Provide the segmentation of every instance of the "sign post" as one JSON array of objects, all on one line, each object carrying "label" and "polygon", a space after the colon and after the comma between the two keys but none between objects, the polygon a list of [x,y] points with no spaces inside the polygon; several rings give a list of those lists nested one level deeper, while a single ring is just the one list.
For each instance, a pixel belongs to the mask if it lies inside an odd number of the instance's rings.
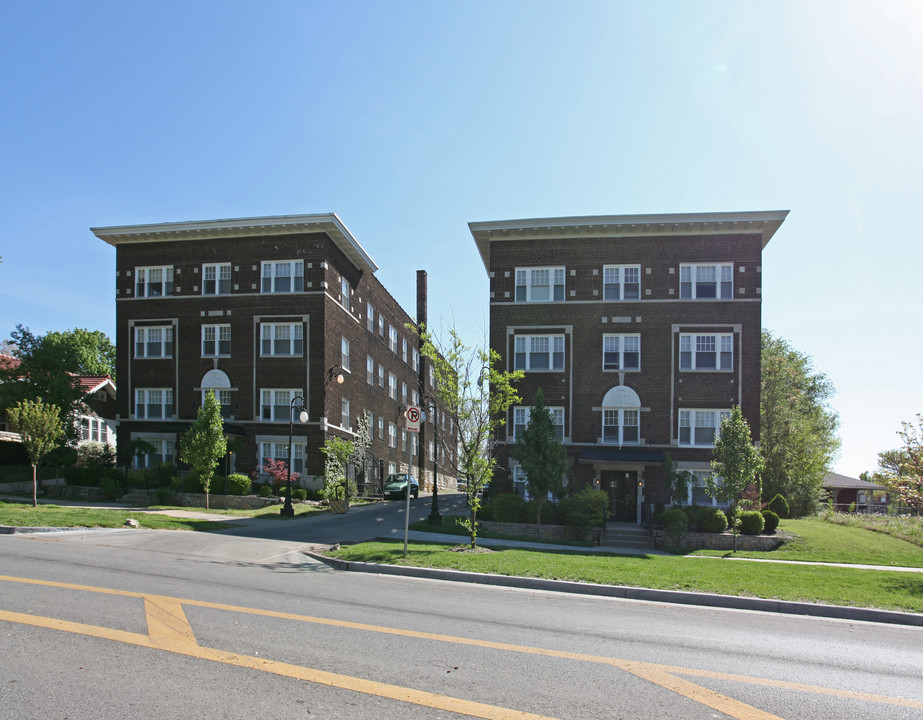
[{"label": "sign post", "polygon": [[[404,554],[404,558],[407,558],[408,545],[409,523],[412,468],[412,456],[413,442],[411,438],[408,444],[408,454],[406,494],[405,517]],[[415,406],[409,406],[405,411],[406,431],[410,433],[419,433],[421,421],[421,412],[419,407]]]}]

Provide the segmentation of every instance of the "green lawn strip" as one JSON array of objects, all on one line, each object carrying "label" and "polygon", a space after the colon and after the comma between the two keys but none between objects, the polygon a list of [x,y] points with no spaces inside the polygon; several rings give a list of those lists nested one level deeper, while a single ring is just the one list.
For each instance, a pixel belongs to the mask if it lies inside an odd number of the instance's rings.
[{"label": "green lawn strip", "polygon": [[797,535],[796,539],[785,543],[775,551],[739,551],[733,554],[727,551],[699,550],[681,553],[687,555],[735,556],[739,557],[769,559],[909,567],[923,567],[923,548],[912,543],[880,532],[828,522],[820,518],[803,518],[781,521],[779,530]]},{"label": "green lawn strip", "polygon": [[447,545],[412,543],[405,561],[402,543],[385,541],[344,547],[329,554],[339,559],[498,574],[670,590],[678,590],[895,610],[923,612],[923,573],[743,562],[724,560],[708,560],[675,556],[620,556],[582,553],[578,551],[547,551],[507,549],[481,553],[450,552]]},{"label": "green lawn strip", "polygon": [[224,529],[232,526],[225,523],[193,519],[177,518],[159,514],[139,512],[131,509],[92,509],[51,505],[41,505],[36,507],[26,504],[0,502],[0,525],[19,527],[99,527],[112,528],[124,526],[126,519],[136,519],[142,528],[159,529],[209,531]]},{"label": "green lawn strip", "polygon": [[[152,506],[143,509],[154,510],[178,510],[210,514],[231,516],[243,518],[281,518],[280,510],[283,504],[279,503],[256,509],[225,509],[213,508],[207,509],[199,507],[179,506]],[[295,512],[295,517],[303,516],[319,512],[327,511],[328,507],[298,503],[293,503],[292,507]]]},{"label": "green lawn strip", "polygon": [[[428,519],[410,524],[409,530],[442,534],[456,535],[462,537],[470,537],[469,531],[461,525],[462,521],[468,518],[468,516],[452,515],[443,515],[441,525],[435,526],[429,524]],[[580,547],[589,547],[591,544],[573,540],[559,539],[536,538],[534,534],[512,535],[492,532],[481,527],[478,532],[478,537],[482,538],[516,540],[520,540],[532,542]]]}]

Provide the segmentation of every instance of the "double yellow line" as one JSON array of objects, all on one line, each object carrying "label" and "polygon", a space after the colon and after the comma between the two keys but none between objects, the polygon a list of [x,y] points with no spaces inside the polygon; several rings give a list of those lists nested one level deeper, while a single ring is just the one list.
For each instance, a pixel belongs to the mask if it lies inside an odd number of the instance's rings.
[{"label": "double yellow line", "polygon": [[680,677],[699,677],[918,709],[923,709],[923,702],[899,698],[782,681],[576,653],[322,618],[136,592],[0,575],[0,581],[138,598],[143,600],[149,634],[142,634],[39,616],[0,610],[0,621],[4,621],[73,633],[160,650],[246,668],[488,720],[552,720],[546,717],[525,712],[265,659],[199,645],[185,614],[184,606],[199,607],[412,638],[613,666],[739,720],[781,720],[776,716]]}]

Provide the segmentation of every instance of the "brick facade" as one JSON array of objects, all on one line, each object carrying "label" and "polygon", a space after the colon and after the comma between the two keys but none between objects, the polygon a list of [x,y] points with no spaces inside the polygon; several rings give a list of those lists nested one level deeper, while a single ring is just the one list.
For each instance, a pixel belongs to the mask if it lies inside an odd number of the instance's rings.
[{"label": "brick facade", "polygon": [[[525,364],[526,377],[517,387],[526,408],[541,387],[547,407],[563,411],[563,441],[574,462],[573,475],[578,482],[608,491],[615,520],[640,521],[655,505],[671,501],[664,464],[667,454],[683,469],[707,473],[713,453],[705,421],[720,427],[720,414],[738,404],[758,439],[759,417],[762,250],[788,214],[784,212],[590,217],[469,223],[490,279],[490,342],[510,371]],[[518,481],[517,469],[510,458],[516,415],[512,408],[496,451],[500,466]],[[604,341],[623,350],[632,342],[640,357],[603,353]]]},{"label": "brick facade", "polygon": [[[295,469],[303,469],[305,486],[320,487],[324,460],[318,449],[329,434],[352,438],[361,414],[373,413],[373,454],[383,461],[385,473],[406,469],[408,454],[402,435],[401,404],[411,404],[426,374],[415,358],[419,340],[406,327],[416,323],[375,277],[376,265],[335,215],[305,215],[120,227],[94,228],[95,235],[116,247],[117,366],[120,380],[117,400],[120,438],[155,440],[161,452],[144,462],[175,460],[180,436],[195,418],[205,390],[213,387],[225,400],[226,431],[244,445],[232,460],[234,470],[248,474],[260,465],[268,447],[280,460],[288,457],[290,397],[303,396],[308,422],[294,421]],[[424,440],[424,454],[413,457],[413,464],[423,470],[422,487],[431,486],[433,461]],[[448,477],[440,477],[440,486],[452,484]],[[372,384],[366,371],[372,362]]]}]

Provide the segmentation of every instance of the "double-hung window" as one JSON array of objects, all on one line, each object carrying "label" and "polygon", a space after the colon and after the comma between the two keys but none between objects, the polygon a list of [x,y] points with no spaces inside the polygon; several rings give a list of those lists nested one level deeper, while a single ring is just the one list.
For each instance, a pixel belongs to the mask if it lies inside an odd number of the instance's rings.
[{"label": "double-hung window", "polygon": [[678,439],[679,445],[691,446],[712,447],[720,431],[722,421],[731,415],[730,410],[696,409],[680,409],[679,414],[679,424]]},{"label": "double-hung window", "polygon": [[345,278],[341,278],[341,282],[340,303],[347,311],[351,311],[350,294],[350,286],[348,280]]},{"label": "double-hung window", "polygon": [[[531,407],[520,406],[513,409],[513,438],[518,441],[522,436],[528,424],[531,413]],[[552,419],[554,438],[559,442],[563,442],[564,438],[564,407],[545,407]]]},{"label": "double-hung window", "polygon": [[680,370],[729,371],[733,369],[733,334],[680,334]]},{"label": "double-hung window", "polygon": [[173,277],[174,273],[173,266],[161,266],[157,267],[139,267],[135,269],[135,297],[160,297],[173,295]]},{"label": "double-hung window", "polygon": [[174,394],[172,388],[135,388],[135,419],[168,419],[174,417]]},{"label": "double-hung window", "polygon": [[397,426],[394,422],[389,422],[389,447],[393,448],[397,448]]},{"label": "double-hung window", "polygon": [[232,391],[229,389],[220,389],[211,388],[202,390],[202,404],[204,407],[205,398],[208,392],[213,392],[219,404],[222,417],[226,418],[231,416],[232,412]]},{"label": "double-hung window", "polygon": [[389,326],[389,348],[394,354],[398,354],[398,331],[396,327],[392,325],[393,326]]},{"label": "double-hung window", "polygon": [[303,356],[303,325],[299,323],[261,323],[261,356]]},{"label": "double-hung window", "polygon": [[207,264],[203,265],[202,295],[208,295],[229,294],[231,291],[231,267],[230,263],[223,263],[221,264]]},{"label": "double-hung window", "polygon": [[[289,462],[289,445],[285,442],[260,442],[260,465],[262,466],[266,460],[272,460],[286,463],[286,466]],[[292,460],[291,467],[291,472],[301,474],[304,470],[304,442],[297,439],[293,439],[291,447]]]},{"label": "double-hung window", "polygon": [[202,325],[202,348],[201,353],[203,357],[213,357],[230,356],[231,350],[231,326],[228,324],[221,324],[217,325]]},{"label": "double-hung window", "polygon": [[176,454],[175,449],[175,440],[163,438],[145,438],[145,441],[149,443],[154,449],[153,453],[140,455],[133,455],[133,461],[134,467],[153,467],[165,463],[174,463]]},{"label": "double-hung window", "polygon": [[261,420],[272,422],[291,422],[293,398],[304,395],[300,389],[261,389]]},{"label": "double-hung window", "polygon": [[375,309],[371,303],[367,303],[366,324],[368,332],[374,333],[375,329]]},{"label": "double-hung window", "polygon": [[712,479],[716,485],[720,486],[722,483],[722,478],[718,476],[714,476],[710,471],[704,470],[692,470],[688,472],[692,475],[693,479],[689,484],[689,495],[687,502],[698,506],[713,507],[727,507],[728,503],[717,500],[709,494],[707,486],[707,480]]},{"label": "double-hung window", "polygon": [[634,300],[640,299],[640,265],[608,265],[603,267],[603,299],[609,301]]},{"label": "double-hung window", "polygon": [[515,273],[515,302],[563,302],[565,298],[565,267],[540,267],[538,268],[516,268]]},{"label": "double-hung window", "polygon": [[639,444],[639,409],[603,409],[603,442],[610,444]]},{"label": "double-hung window", "polygon": [[343,370],[350,371],[350,343],[348,339],[342,336],[341,341],[341,361],[340,363]]},{"label": "double-hung window", "polygon": [[350,400],[341,397],[341,427],[349,430],[351,427]]},{"label": "double-hung window", "polygon": [[389,397],[394,400],[398,400],[398,383],[396,375],[393,373],[389,373]]},{"label": "double-hung window", "polygon": [[640,370],[640,334],[603,334],[603,370]]},{"label": "double-hung window", "polygon": [[375,365],[374,360],[371,356],[367,356],[367,384],[374,386],[375,382]]},{"label": "double-hung window", "polygon": [[559,371],[564,369],[564,335],[516,335],[514,341],[514,369],[529,371]]},{"label": "double-hung window", "polygon": [[169,358],[173,356],[174,342],[174,330],[171,324],[170,326],[145,326],[135,328],[135,358]]},{"label": "double-hung window", "polygon": [[304,290],[303,260],[289,260],[287,261],[262,261],[262,272],[261,293],[283,293],[300,292]]},{"label": "double-hung window", "polygon": [[731,299],[733,295],[733,264],[680,264],[680,299]]}]

